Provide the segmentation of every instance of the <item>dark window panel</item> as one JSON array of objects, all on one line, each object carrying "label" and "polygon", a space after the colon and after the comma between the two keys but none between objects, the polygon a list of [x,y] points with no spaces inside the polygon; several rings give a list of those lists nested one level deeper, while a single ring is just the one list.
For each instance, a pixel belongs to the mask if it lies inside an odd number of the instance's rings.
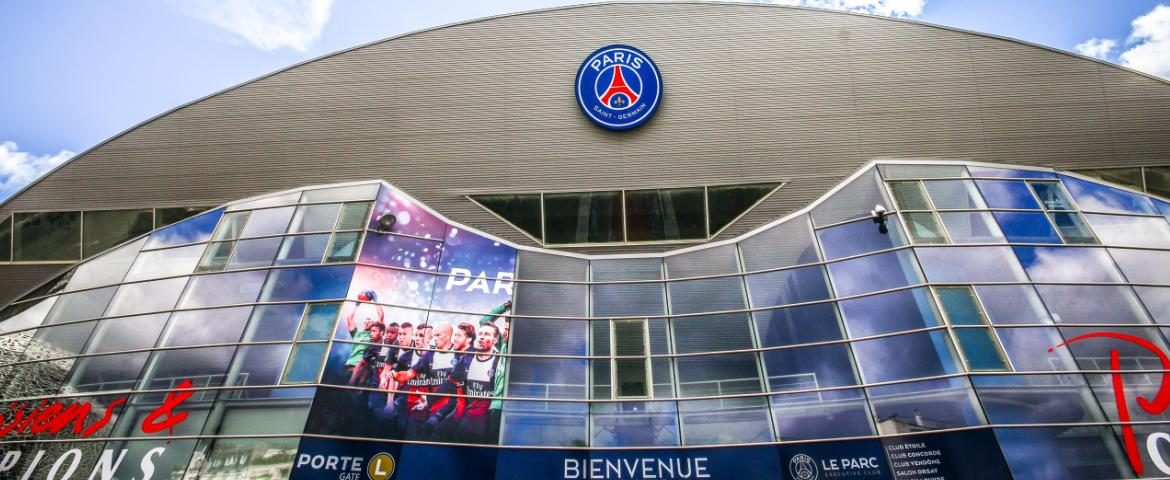
[{"label": "dark window panel", "polygon": [[1043,212],[1004,212],[1000,211],[993,213],[1009,242],[1016,243],[1048,243],[1059,244],[1063,242]]},{"label": "dark window panel", "polygon": [[12,221],[10,216],[3,219],[0,223],[0,262],[11,261],[12,245]]},{"label": "dark window panel", "polygon": [[709,232],[713,235],[728,225],[741,215],[745,213],[765,197],[781,185],[778,183],[719,186],[708,187],[709,223]]},{"label": "dark window panel", "polygon": [[626,226],[629,241],[657,241],[691,239],[702,239],[707,237],[703,188],[698,188],[680,189],[631,191],[625,192]]},{"label": "dark window panel", "polygon": [[158,208],[154,209],[154,220],[156,228],[160,228],[186,219],[196,215],[209,209],[209,207],[173,207],[169,208]]},{"label": "dark window panel", "polygon": [[867,388],[879,434],[903,433],[980,425],[982,421],[974,392],[966,378],[951,378],[936,380]]},{"label": "dark window panel", "polygon": [[1128,167],[1126,168],[1109,168],[1095,169],[1073,170],[1077,173],[1096,178],[1120,185],[1130,187],[1139,190],[1144,190],[1141,167]]},{"label": "dark window panel", "polygon": [[21,297],[21,301],[34,298],[37,298],[57,293],[65,289],[77,269],[71,267],[70,269],[58,275],[51,280],[46,282],[27,294]]},{"label": "dark window panel", "polygon": [[13,261],[78,261],[81,257],[81,212],[43,212],[41,213],[14,213]]},{"label": "dark window panel", "polygon": [[540,194],[521,194],[519,195],[483,195],[471,197],[478,203],[535,238],[543,241],[543,236],[541,231],[540,214]]},{"label": "dark window panel", "polygon": [[1165,198],[1170,198],[1170,166],[1161,166],[1157,167],[1146,167],[1145,172],[1146,187],[1148,192],[1152,194],[1161,196]]},{"label": "dark window panel", "polygon": [[1067,244],[1094,244],[1098,243],[1095,237],[1086,224],[1084,217],[1079,212],[1050,212],[1049,215]]},{"label": "dark window panel", "polygon": [[546,243],[555,244],[620,242],[624,240],[621,206],[621,192],[590,192],[588,193],[568,193],[548,194],[544,195],[544,206]]},{"label": "dark window panel", "polygon": [[325,262],[346,262],[353,261],[356,256],[359,242],[362,234],[358,232],[335,233],[326,258]]},{"label": "dark window panel", "polygon": [[1007,428],[995,429],[995,435],[1016,480],[1045,480],[1054,478],[1072,480],[1093,480],[1107,478],[1124,478],[1131,475],[1130,469],[1117,442],[1118,436],[1107,427],[1084,427],[1073,429],[1059,427],[1055,428]]},{"label": "dark window panel", "polygon": [[1058,182],[1029,182],[1029,184],[1040,200],[1045,209],[1052,210],[1070,210],[1074,209],[1072,203],[1066,195]]},{"label": "dark window panel", "polygon": [[152,230],[153,226],[152,210],[138,210],[87,211],[83,213],[83,255],[87,258]]}]

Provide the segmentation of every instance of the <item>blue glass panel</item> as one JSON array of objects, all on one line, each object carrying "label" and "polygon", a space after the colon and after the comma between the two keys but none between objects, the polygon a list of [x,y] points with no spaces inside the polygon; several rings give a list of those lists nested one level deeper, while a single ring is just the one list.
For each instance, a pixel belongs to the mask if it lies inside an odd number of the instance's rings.
[{"label": "blue glass panel", "polygon": [[1135,213],[1156,215],[1158,212],[1149,198],[1143,195],[1125,191],[1093,182],[1064,175],[1060,175],[1061,179],[1081,209],[1087,211],[1114,213]]},{"label": "blue glass panel", "polygon": [[1149,323],[1148,318],[1130,287],[1124,286],[1045,285],[1037,285],[1037,290],[1052,314],[1053,319],[1058,323],[1131,324],[1140,324]]},{"label": "blue glass panel", "polygon": [[177,245],[203,242],[209,239],[225,210],[219,208],[176,223],[153,232],[144,248],[149,249]]},{"label": "blue glass panel", "polygon": [[981,285],[975,287],[976,291],[980,298],[985,312],[993,324],[1044,324],[1053,323],[1047,311],[1037,295],[1033,287],[1028,285]]},{"label": "blue glass panel", "polygon": [[1169,220],[1170,220],[1170,202],[1166,202],[1161,200],[1152,199],[1159,213]]},{"label": "blue glass panel", "polygon": [[955,337],[970,370],[978,371],[997,370],[1007,370],[1008,368],[996,345],[990,329],[984,328],[959,328],[954,330]]},{"label": "blue glass panel", "polygon": [[952,356],[945,332],[937,330],[935,331],[910,334],[860,341],[852,344],[858,365],[866,383],[876,383],[957,373],[962,370]]},{"label": "blue glass panel", "polygon": [[824,300],[832,297],[827,284],[824,266],[811,266],[751,275],[746,277],[751,302],[753,307],[765,307]]},{"label": "blue glass panel", "polygon": [[1024,209],[1040,209],[1032,192],[1026,183],[1021,181],[976,180],[977,185],[989,208]]},{"label": "blue glass panel", "polygon": [[754,318],[761,346],[775,346],[829,341],[844,338],[832,303],[823,303],[810,305],[754,312]]},{"label": "blue glass panel", "polygon": [[675,446],[680,444],[678,413],[675,402],[615,402],[591,404],[592,447],[653,446]]},{"label": "blue glass panel", "polygon": [[972,379],[990,422],[998,424],[1061,423],[1104,422],[1104,416],[1081,375],[1058,375],[978,376]]},{"label": "blue glass panel", "polygon": [[1052,226],[1046,214],[1038,212],[1004,212],[998,211],[993,213],[1009,242],[1016,243],[1048,243],[1061,244],[1062,240]]},{"label": "blue glass panel", "polygon": [[1170,225],[1163,217],[1143,217],[1089,214],[1085,214],[1085,218],[1103,244],[1111,246],[1143,247],[1148,248],[1170,248]]},{"label": "blue glass panel", "polygon": [[679,402],[680,419],[682,424],[684,445],[708,445],[771,442],[774,438],[767,409],[766,399],[761,397],[747,397]]},{"label": "blue glass panel", "polygon": [[1056,174],[1048,171],[1040,171],[1016,169],[999,168],[976,166],[968,166],[971,176],[976,177],[1016,178],[1056,178]]},{"label": "blue glass panel", "polygon": [[587,425],[589,404],[582,403],[521,401],[505,401],[503,405],[503,417],[500,442],[506,445],[550,446],[580,446],[588,444],[589,436]]},{"label": "blue glass panel", "polygon": [[333,267],[312,267],[290,268],[274,270],[270,274],[261,297],[261,301],[288,301],[311,300],[345,299],[354,270],[354,266],[337,266]]},{"label": "blue glass panel", "polygon": [[840,305],[841,311],[845,319],[851,338],[856,338],[900,331],[919,329],[941,325],[941,321],[937,317],[926,289],[918,288],[841,301]]},{"label": "blue glass panel", "polygon": [[1082,427],[1078,428],[1056,427],[1052,428],[1020,428],[996,429],[995,434],[1006,459],[1016,480],[1096,480],[1108,478],[1128,478],[1131,474],[1127,465],[1121,456],[1121,448],[1111,430],[1105,427]]},{"label": "blue glass panel", "polygon": [[1058,330],[1051,327],[1020,328],[997,328],[996,332],[1007,355],[1016,371],[1024,372],[1033,371],[1063,371],[1076,370],[1076,364],[1071,355],[1065,348],[1053,349],[1064,341]]},{"label": "blue glass panel", "polygon": [[873,435],[874,429],[862,391],[859,389],[779,395],[770,397],[779,440],[805,440]]},{"label": "blue glass panel", "polygon": [[877,426],[879,432],[899,432],[932,430],[972,426],[983,424],[973,390],[966,378],[951,378],[867,388]]},{"label": "blue glass panel", "polygon": [[255,302],[268,274],[266,271],[259,270],[222,274],[193,276],[180,304],[184,308],[204,307],[208,306],[242,304]]},{"label": "blue glass panel", "polygon": [[1011,250],[1006,247],[921,247],[916,249],[916,253],[928,280],[932,282],[946,283],[986,282],[1001,281],[1020,281],[1027,280]]},{"label": "blue glass panel", "polygon": [[1070,247],[1014,247],[1016,255],[1032,280],[1038,282],[1119,282],[1123,281],[1112,261],[1104,249],[1098,248]]},{"label": "blue glass panel", "polygon": [[882,233],[879,225],[868,219],[849,223],[819,230],[815,233],[820,241],[826,259],[830,260],[905,245],[906,243],[895,217],[889,217],[886,226],[887,233]]},{"label": "blue glass panel", "polygon": [[833,284],[838,296],[847,296],[917,284],[922,282],[912,254],[906,250],[896,251],[829,264],[829,270]]},{"label": "blue glass panel", "polygon": [[767,373],[767,379],[770,391],[777,392],[818,389],[853,385],[857,385],[857,376],[852,365],[848,346],[843,343],[809,347],[769,350],[762,353]]},{"label": "blue glass panel", "polygon": [[316,382],[318,374],[320,370],[325,351],[328,344],[322,343],[297,343],[289,364],[288,372],[285,377],[285,383],[295,383]]}]

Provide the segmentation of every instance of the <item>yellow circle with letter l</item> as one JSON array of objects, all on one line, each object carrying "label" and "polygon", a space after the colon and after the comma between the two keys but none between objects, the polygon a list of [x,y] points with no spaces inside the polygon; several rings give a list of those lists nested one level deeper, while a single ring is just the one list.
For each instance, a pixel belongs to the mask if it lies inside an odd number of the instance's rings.
[{"label": "yellow circle with letter l", "polygon": [[367,466],[367,474],[371,480],[387,480],[393,475],[396,465],[394,457],[387,453],[378,453],[372,457]]}]

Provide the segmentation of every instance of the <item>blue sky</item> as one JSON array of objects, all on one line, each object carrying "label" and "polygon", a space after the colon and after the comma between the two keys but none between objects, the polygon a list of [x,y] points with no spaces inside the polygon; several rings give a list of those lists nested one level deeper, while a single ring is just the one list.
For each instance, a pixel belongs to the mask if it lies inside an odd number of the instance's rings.
[{"label": "blue sky", "polygon": [[[371,41],[429,27],[486,16],[582,2],[547,0],[449,0],[444,2],[296,0],[121,0],[61,3],[30,0],[13,0],[0,3],[0,116],[0,202],[46,170],[124,130],[176,106],[295,63]],[[800,4],[894,16],[1016,38],[1064,50],[1088,54],[1170,79],[1170,0],[775,0],[771,3]]]}]

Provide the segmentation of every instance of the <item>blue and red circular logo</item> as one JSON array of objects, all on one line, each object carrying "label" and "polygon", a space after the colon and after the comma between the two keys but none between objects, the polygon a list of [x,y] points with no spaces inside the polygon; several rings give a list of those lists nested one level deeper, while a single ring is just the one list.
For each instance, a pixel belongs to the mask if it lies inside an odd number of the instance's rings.
[{"label": "blue and red circular logo", "polygon": [[605,128],[613,130],[624,130],[637,127],[649,119],[657,109],[662,95],[662,80],[658,68],[646,54],[635,48],[624,45],[610,45],[594,52],[583,62],[577,74],[575,88],[579,107],[590,120]]}]

